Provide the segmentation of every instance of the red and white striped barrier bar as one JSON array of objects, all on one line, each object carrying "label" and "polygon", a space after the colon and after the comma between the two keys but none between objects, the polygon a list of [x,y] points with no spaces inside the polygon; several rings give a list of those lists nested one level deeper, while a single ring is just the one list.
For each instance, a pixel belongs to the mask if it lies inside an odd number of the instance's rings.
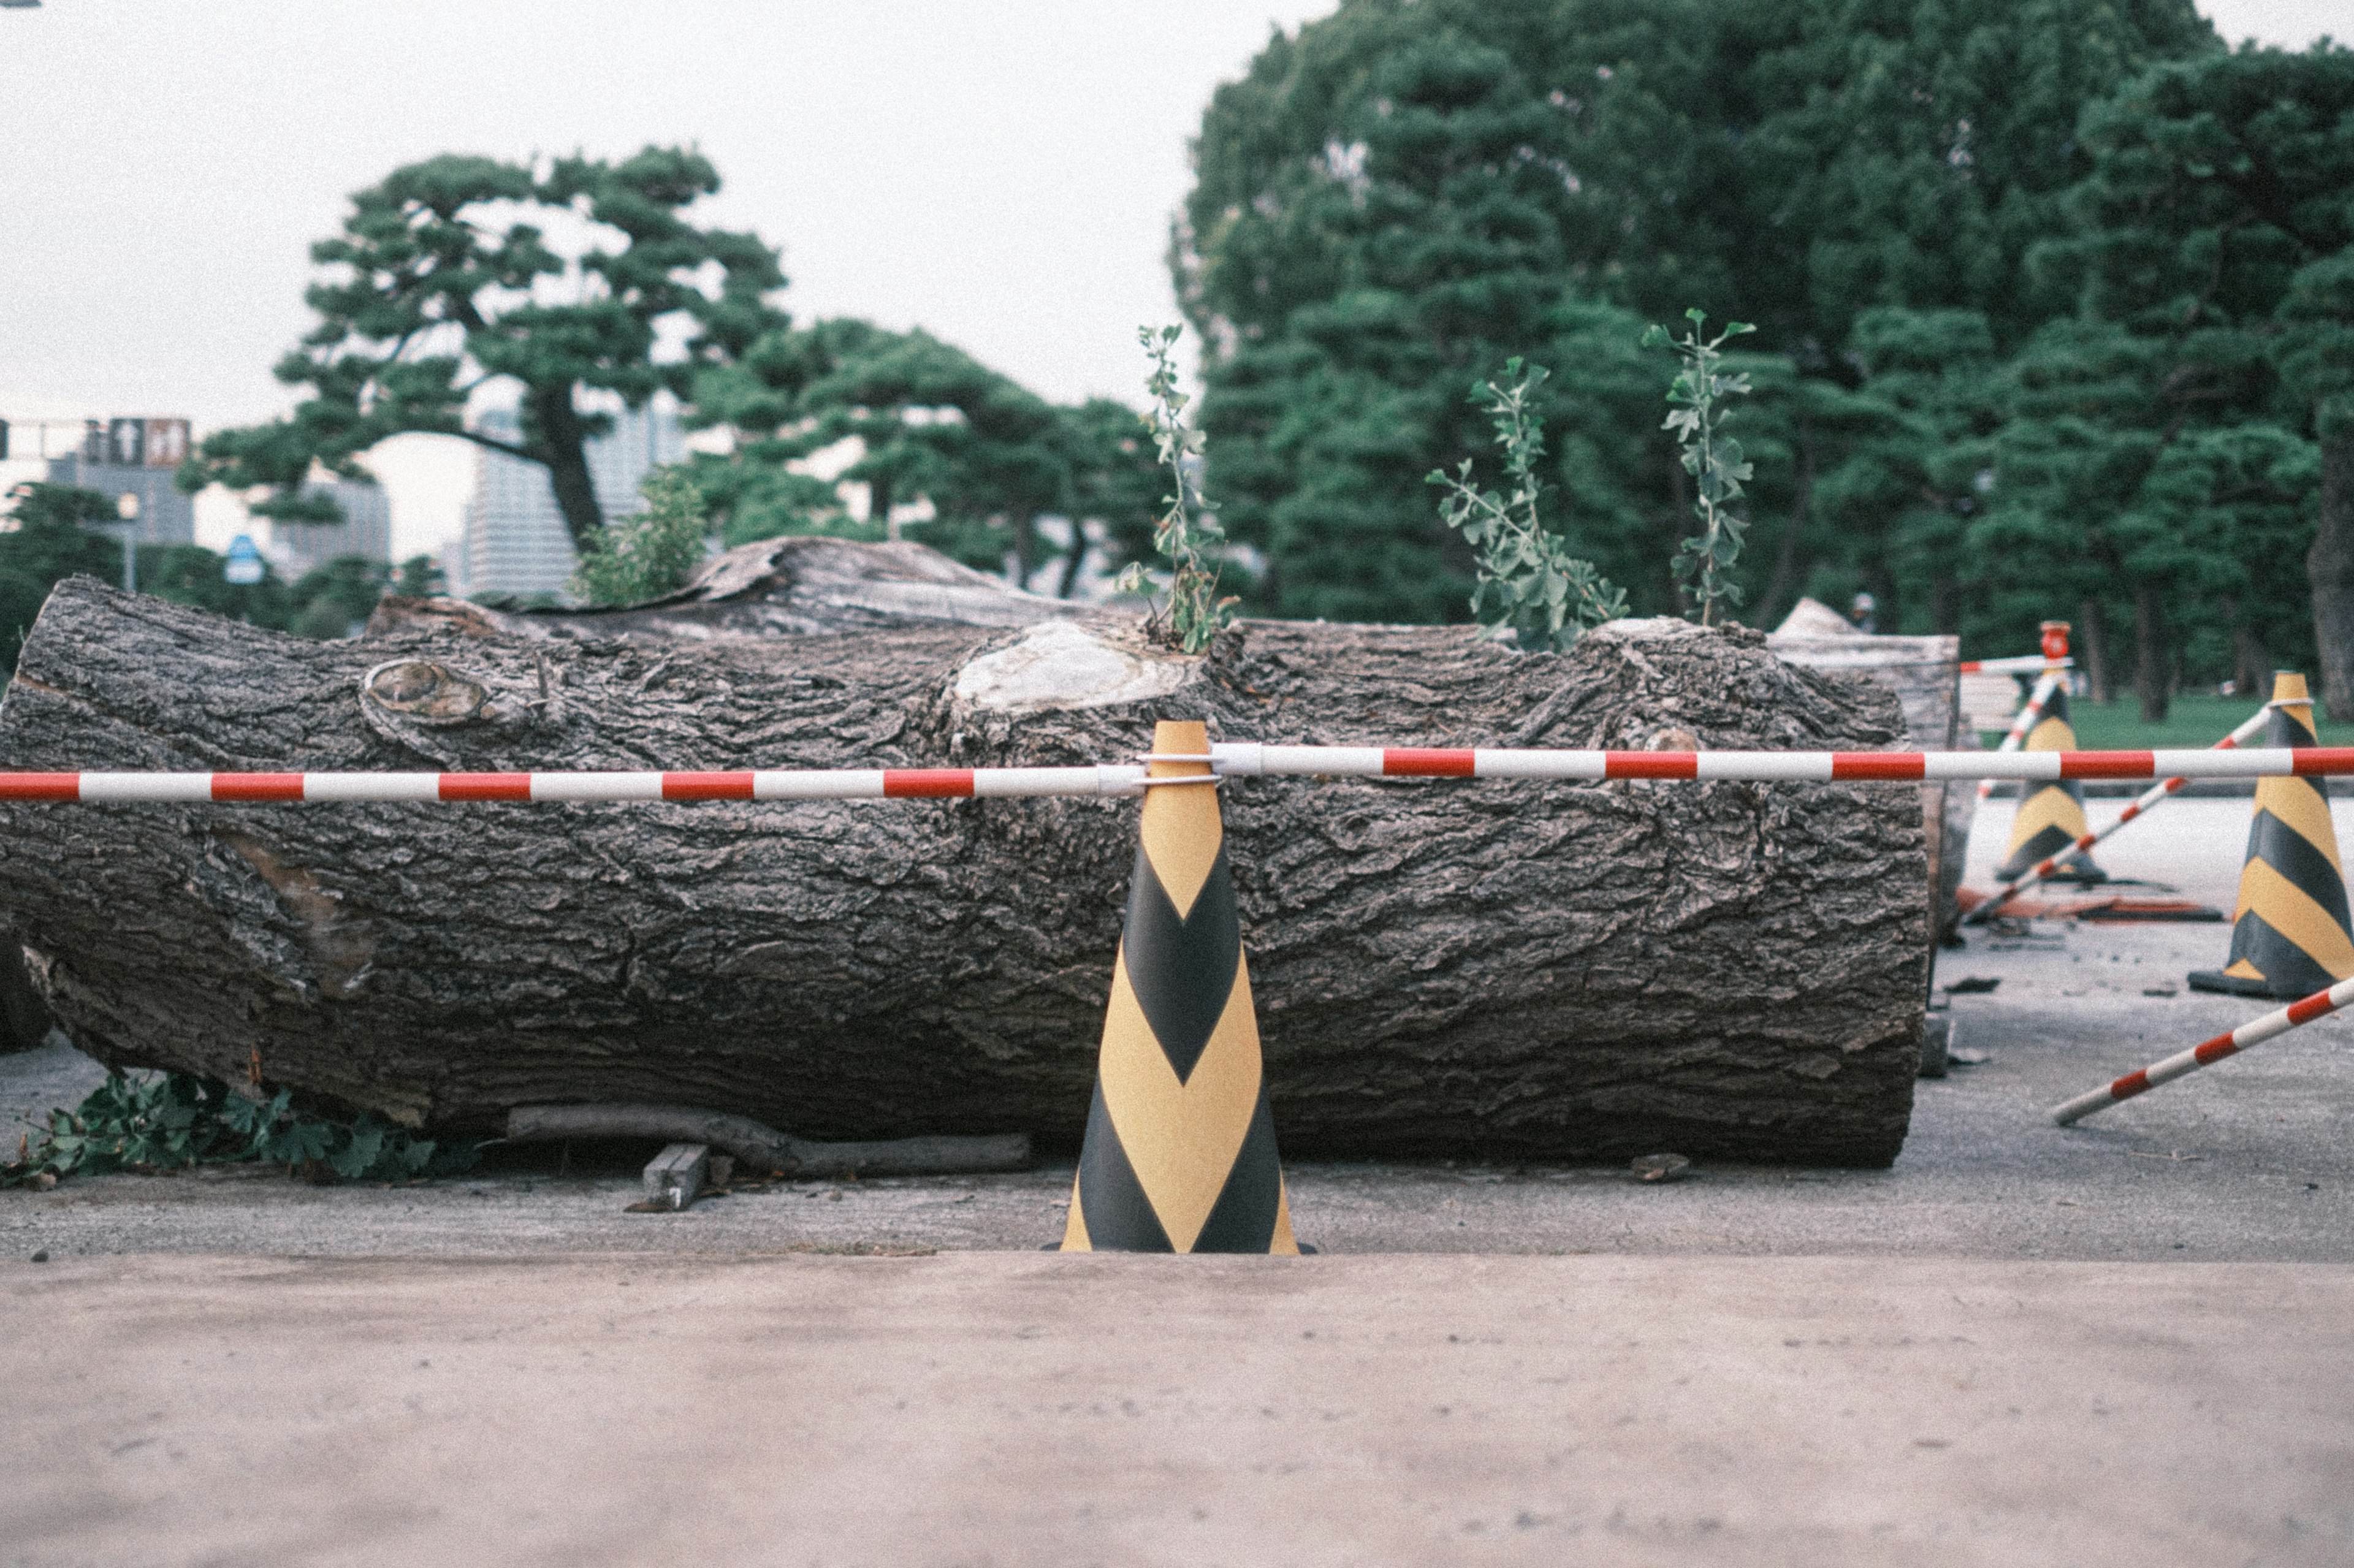
[{"label": "red and white striped barrier bar", "polygon": [[[1996,749],[2000,755],[2019,751],[2026,736],[2041,716],[2043,709],[2062,677],[2057,669],[2047,669],[2042,678],[2037,682],[2009,731]],[[1978,786],[1978,798],[1982,801],[1990,796],[1996,779],[1989,776]]]},{"label": "red and white striped barrier bar", "polygon": [[[2037,863],[1972,910],[1963,924],[1979,924],[1994,916],[2008,901],[2056,873],[2064,863],[2087,853],[2131,821],[2142,816],[2190,781],[2179,776],[2165,779],[2129,803],[2116,820],[2105,828],[2081,835],[2070,847]],[[2237,748],[2262,730],[2274,704],[2267,704],[2211,749],[2221,751]]]},{"label": "red and white striped barrier bar", "polygon": [[1980,673],[2029,674],[2053,669],[2073,668],[2073,657],[2052,659],[2038,654],[1975,661],[1960,661],[1957,665],[1958,673]]},{"label": "red and white striped barrier bar", "polygon": [[1988,753],[1963,751],[1899,752],[1638,751],[1299,747],[1243,743],[1212,747],[1218,769],[1230,778],[1271,775],[1359,778],[1437,778],[1575,780],[1666,779],[1768,781],[1929,781],[1987,779],[2041,781],[2075,779],[2239,778],[2354,774],[2354,747]]},{"label": "red and white striped barrier bar", "polygon": [[0,773],[0,800],[287,802],[506,801],[510,802],[872,800],[1133,795],[1146,787],[1146,769],[1139,765],[1026,768],[758,770],[716,772],[355,773]]},{"label": "red and white striped barrier bar", "polygon": [[2122,1077],[2103,1087],[2075,1097],[2052,1109],[2050,1116],[2056,1125],[2068,1126],[2087,1116],[2278,1036],[2296,1027],[2336,1012],[2354,1001],[2354,979],[2349,979],[2261,1017],[2197,1046]]},{"label": "red and white striped barrier bar", "polygon": [[[1150,780],[1141,766],[1059,768],[770,770],[720,772],[347,773],[113,772],[0,773],[0,800],[108,802],[499,802],[875,800],[1135,795],[1150,785],[1214,781],[1212,775]],[[1304,747],[1239,743],[1212,747],[1216,776],[1553,780],[1901,781],[2002,779],[2313,777],[2354,775],[2354,747],[2060,752],[1706,752]]]}]

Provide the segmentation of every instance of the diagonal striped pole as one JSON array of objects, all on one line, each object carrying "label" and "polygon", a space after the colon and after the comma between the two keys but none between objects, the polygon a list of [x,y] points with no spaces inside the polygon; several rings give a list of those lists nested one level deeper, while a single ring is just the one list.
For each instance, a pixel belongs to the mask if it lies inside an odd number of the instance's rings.
[{"label": "diagonal striped pole", "polygon": [[[2067,849],[2042,861],[2004,885],[1964,917],[1963,925],[1980,924],[1994,916],[2011,898],[2056,873],[2068,860],[2084,854],[2130,822],[2147,812],[2187,784],[2189,779],[2179,776],[2164,779],[2127,805],[2118,818],[2104,829],[2084,834]],[[2219,751],[2237,748],[2264,729],[2272,706],[2269,703],[2211,748]]]},{"label": "diagonal striped pole", "polygon": [[2340,1010],[2354,1001],[2354,979],[2349,979],[2168,1058],[2072,1099],[2052,1109],[2050,1114],[2054,1124],[2065,1127],[2094,1113]]},{"label": "diagonal striped pole", "polygon": [[[2050,669],[2038,680],[2009,729],[1996,749],[1999,755],[2018,752],[2027,736],[2042,717],[2044,709],[2064,677],[2061,670]],[[1996,779],[1988,776],[1980,782],[1978,792],[1981,801],[1990,797]]]}]

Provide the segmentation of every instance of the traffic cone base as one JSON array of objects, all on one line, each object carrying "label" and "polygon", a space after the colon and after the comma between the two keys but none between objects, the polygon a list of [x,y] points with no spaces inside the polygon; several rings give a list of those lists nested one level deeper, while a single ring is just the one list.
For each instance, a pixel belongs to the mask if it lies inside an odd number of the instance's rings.
[{"label": "traffic cone base", "polygon": [[[1996,874],[1998,881],[2008,882],[2022,875],[2047,858],[2062,853],[2086,833],[2087,824],[2082,800],[2082,786],[2073,781],[2057,781],[2022,786],[2023,796],[2013,821],[2008,858]],[[2078,747],[2069,717],[2064,684],[2053,692],[2047,715],[2031,730],[2021,747],[2027,751],[2071,751]],[[2106,874],[2086,856],[2078,856],[2054,871],[2046,881],[2105,882]]]},{"label": "traffic cone base", "polygon": [[[1232,885],[1214,788],[1193,785],[1148,789],[1126,927],[1112,976],[1097,1083],[1061,1249],[1296,1254]],[[1193,756],[1208,750],[1204,726],[1163,723],[1155,735],[1156,752]],[[1206,772],[1201,764],[1152,764],[1156,777]]]},{"label": "traffic cone base", "polygon": [[[2309,779],[2268,777],[2258,783],[2228,963],[2221,971],[2192,971],[2188,982],[2198,991],[2275,999],[2299,999],[2354,975],[2354,935],[2332,818],[2323,791]],[[2275,680],[2274,703],[2268,723],[2264,745],[2279,748],[2317,745],[2304,677],[2283,672]]]}]

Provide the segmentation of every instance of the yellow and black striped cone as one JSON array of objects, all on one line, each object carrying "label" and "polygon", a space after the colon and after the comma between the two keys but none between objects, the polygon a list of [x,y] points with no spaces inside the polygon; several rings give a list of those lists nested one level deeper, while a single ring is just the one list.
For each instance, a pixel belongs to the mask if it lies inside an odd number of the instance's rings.
[{"label": "yellow and black striped cone", "polygon": [[[2065,851],[2087,832],[2081,784],[2072,779],[2022,784],[2022,798],[2013,821],[2008,858],[1995,874],[1998,882],[2010,882],[2049,857]],[[2071,751],[2078,748],[2071,721],[2064,681],[2054,687],[2042,715],[2021,744],[2026,751]],[[2075,856],[2045,880],[2103,883],[2107,875],[2085,855]]]},{"label": "yellow and black striped cone", "polygon": [[[1149,785],[1141,809],[1140,846],[1100,1045],[1099,1071],[1061,1250],[1297,1254],[1272,1120],[1215,786]],[[1153,740],[1156,755],[1205,756],[1206,727],[1200,722],[1161,722]],[[1155,778],[1207,777],[1207,763],[1154,761],[1148,771]]]},{"label": "yellow and black striped cone", "polygon": [[[2192,989],[2248,996],[2298,999],[2354,975],[2354,936],[2334,825],[2322,787],[2305,778],[2267,778],[2258,780],[2228,963],[2221,971],[2194,971],[2188,979]],[[2317,745],[2306,679],[2299,673],[2276,673],[2274,702],[2266,723],[2265,747],[2299,747]]]}]

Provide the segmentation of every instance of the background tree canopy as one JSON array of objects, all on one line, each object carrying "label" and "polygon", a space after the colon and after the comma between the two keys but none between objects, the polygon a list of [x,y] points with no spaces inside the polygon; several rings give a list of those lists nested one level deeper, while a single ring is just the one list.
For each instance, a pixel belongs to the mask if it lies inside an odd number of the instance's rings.
[{"label": "background tree canopy", "polygon": [[[720,185],[716,168],[694,150],[651,147],[616,164],[578,156],[529,165],[452,154],[403,167],[354,197],[341,234],[313,247],[313,260],[332,270],[306,294],[320,321],[276,369],[280,380],[311,389],[290,418],[210,435],[181,474],[184,486],[271,487],[256,512],[295,521],[335,521],[334,502],[301,492],[315,463],[350,479],[369,479],[358,455],[390,435],[414,431],[455,435],[543,466],[576,546],[590,550],[605,522],[585,455],[586,442],[610,428],[610,415],[583,409],[582,392],[610,393],[634,408],[661,390],[687,393],[697,367],[730,358],[785,319],[769,297],[785,284],[775,252],[753,235],[695,228],[681,212]],[[466,406],[480,391],[504,387],[519,398],[521,440],[503,441],[467,426]],[[684,339],[657,356],[666,330]],[[551,238],[550,223],[582,231]]]},{"label": "background tree canopy", "polygon": [[[2087,620],[2100,684],[2113,681],[2105,626],[2132,624],[2136,681],[2153,709],[2181,677],[2221,678],[2315,655],[2304,556],[2316,536],[2314,593],[2349,596],[2343,646],[2354,659],[2354,520],[2338,555],[2319,499],[2335,423],[2349,401],[2354,146],[2344,50],[2224,52],[2189,0],[1348,0],[1335,16],[1271,42],[1206,111],[1172,258],[1182,301],[1206,344],[1208,482],[1232,535],[1267,554],[1257,609],[1370,619],[1461,618],[1472,574],[1416,480],[1481,450],[1486,432],[1465,395],[1513,354],[1546,366],[1551,466],[1570,540],[1651,613],[1683,609],[1666,571],[1691,514],[1658,414],[1668,367],[1633,352],[1639,327],[1694,305],[1762,328],[1738,362],[1758,387],[1734,427],[1756,465],[1743,580],[1754,619],[1770,624],[1798,594],[1875,593],[1882,630],[1956,630],[1989,652],[2028,646],[2041,617]],[[2330,683],[2354,705],[2354,668]]]},{"label": "background tree canopy", "polygon": [[[1754,387],[1729,421],[1755,471],[1735,510],[1751,544],[1733,575],[1750,620],[1771,625],[1799,597],[1875,596],[1881,630],[1959,631],[1976,652],[2016,652],[2044,617],[2073,619],[2098,695],[2130,677],[2153,718],[2183,680],[2260,681],[2273,661],[2320,668],[2334,714],[2354,718],[2354,54],[2223,49],[2189,0],[1344,0],[1335,14],[1269,44],[1207,107],[1171,254],[1180,302],[1204,343],[1204,493],[1247,567],[1226,577],[1262,613],[1394,621],[1464,619],[1475,570],[1423,476],[1487,454],[1489,422],[1471,395],[1516,356],[1541,367],[1547,524],[1649,614],[1690,611],[1670,567],[1695,524],[1690,482],[1661,418],[1672,362],[1640,351],[1642,329],[1695,307],[1759,327],[1725,363]],[[334,273],[310,293],[321,322],[279,374],[313,393],[287,421],[211,437],[186,479],[277,487],[264,512],[312,515],[298,486],[315,463],[353,474],[366,448],[400,429],[454,432],[542,463],[586,557],[602,534],[582,448],[602,425],[592,393],[634,404],[665,388],[723,440],[676,467],[709,527],[728,544],[810,530],[920,539],[1042,592],[1073,592],[1085,567],[1147,558],[1165,479],[1128,402],[1057,407],[929,332],[785,315],[774,252],[755,237],[695,228],[684,211],[719,181],[698,153],[652,147],[620,164],[444,157],[394,171],[313,253]],[[520,445],[463,429],[467,400],[498,384],[522,399]],[[289,609],[320,630],[359,588],[338,578]],[[559,246],[543,220],[617,240]],[[863,514],[844,506],[840,481],[866,487]]]}]

